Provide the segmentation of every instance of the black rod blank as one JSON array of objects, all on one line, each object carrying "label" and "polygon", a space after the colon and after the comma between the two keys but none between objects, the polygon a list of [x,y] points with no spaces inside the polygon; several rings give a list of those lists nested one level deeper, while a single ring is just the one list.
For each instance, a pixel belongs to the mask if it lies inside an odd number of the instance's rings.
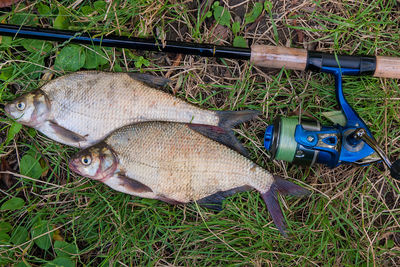
[{"label": "black rod blank", "polygon": [[210,44],[200,44],[184,42],[171,41],[167,40],[163,44],[160,40],[154,39],[121,37],[112,35],[106,36],[94,37],[95,34],[86,33],[71,31],[41,28],[37,27],[22,26],[5,24],[0,24],[0,35],[33,39],[63,42],[69,41],[74,43],[94,45],[100,45],[106,47],[114,47],[140,50],[166,52],[203,56],[204,57],[214,57],[249,60],[250,58],[251,52],[249,48],[238,48],[234,47],[218,46]]}]

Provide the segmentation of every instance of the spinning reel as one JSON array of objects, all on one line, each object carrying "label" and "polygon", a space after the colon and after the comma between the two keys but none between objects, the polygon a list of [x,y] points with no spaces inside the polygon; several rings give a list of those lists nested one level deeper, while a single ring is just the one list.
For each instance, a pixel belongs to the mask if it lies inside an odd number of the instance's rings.
[{"label": "spinning reel", "polygon": [[368,72],[369,58],[360,58],[360,62],[346,62],[345,56],[340,56],[340,63],[344,63],[341,68],[337,66],[337,60],[333,56],[328,58],[324,55],[320,55],[316,52],[309,61],[309,68],[323,72],[333,74],[335,78],[336,96],[343,115],[345,119],[343,123],[332,126],[327,126],[321,125],[319,121],[303,120],[299,118],[277,118],[273,124],[267,127],[264,138],[264,146],[273,158],[286,161],[295,164],[307,165],[311,166],[315,163],[319,163],[324,164],[331,168],[344,164],[352,163],[361,166],[369,165],[374,162],[383,161],[388,167],[393,178],[400,179],[400,160],[397,160],[392,164],[384,152],[378,145],[367,126],[346,100],[343,93],[342,82],[342,75],[360,75]]}]

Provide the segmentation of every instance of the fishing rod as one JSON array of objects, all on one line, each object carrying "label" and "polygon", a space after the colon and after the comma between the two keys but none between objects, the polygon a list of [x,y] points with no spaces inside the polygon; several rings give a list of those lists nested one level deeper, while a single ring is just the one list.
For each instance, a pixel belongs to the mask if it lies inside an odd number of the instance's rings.
[{"label": "fishing rod", "polygon": [[271,46],[267,45],[252,45],[251,48],[241,48],[226,46],[221,46],[210,44],[200,44],[185,42],[170,41],[170,40],[163,41],[155,39],[139,38],[131,38],[112,35],[104,36],[100,36],[94,33],[81,32],[5,24],[0,24],[0,35],[25,38],[64,42],[66,41],[74,43],[85,44],[100,45],[106,47],[114,47],[141,50],[176,53],[200,56],[248,60],[255,65],[270,68],[283,68],[297,70],[321,71],[322,67],[337,67],[358,70],[350,75],[371,75],[375,77],[392,78],[400,78],[400,58],[383,56],[359,56],[337,55],[326,53],[310,51],[303,49]]},{"label": "fishing rod", "polygon": [[375,77],[394,78],[400,78],[400,58],[383,56],[357,56],[337,55],[294,48],[278,47],[263,45],[254,45],[249,48],[242,48],[172,41],[163,41],[155,39],[121,37],[112,35],[106,36],[98,36],[92,33],[70,31],[4,24],[0,24],[0,35],[43,40],[66,42],[151,51],[167,52],[202,56],[248,60],[255,65],[270,68],[282,68],[298,70],[306,70],[329,73],[335,76],[336,97],[341,110],[342,117],[341,122],[333,120],[334,126],[323,126],[320,122],[307,120],[300,118],[277,118],[274,124],[267,127],[264,138],[264,146],[273,158],[290,162],[295,164],[310,165],[320,163],[332,168],[344,164],[368,165],[374,162],[383,161],[388,167],[393,178],[400,179],[400,159],[392,163],[384,152],[378,145],[368,127],[346,100],[343,93],[342,82],[342,75],[371,75]]}]

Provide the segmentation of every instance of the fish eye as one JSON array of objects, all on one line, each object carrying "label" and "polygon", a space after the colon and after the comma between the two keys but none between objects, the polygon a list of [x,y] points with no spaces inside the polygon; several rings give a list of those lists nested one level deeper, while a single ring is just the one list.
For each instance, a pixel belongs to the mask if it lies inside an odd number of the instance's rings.
[{"label": "fish eye", "polygon": [[23,111],[25,108],[25,103],[23,102],[19,102],[16,104],[16,108],[21,111]]},{"label": "fish eye", "polygon": [[84,155],[86,156],[82,156],[81,160],[82,164],[87,166],[88,164],[89,166],[92,160],[90,156],[88,155]]}]

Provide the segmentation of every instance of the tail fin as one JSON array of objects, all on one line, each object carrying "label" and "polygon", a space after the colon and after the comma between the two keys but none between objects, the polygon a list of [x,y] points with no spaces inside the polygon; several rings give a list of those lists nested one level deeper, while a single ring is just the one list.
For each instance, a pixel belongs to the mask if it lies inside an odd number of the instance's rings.
[{"label": "tail fin", "polygon": [[262,113],[260,111],[252,110],[244,110],[242,111],[217,111],[217,114],[219,118],[219,122],[218,126],[222,128],[228,129],[232,129],[235,126],[239,124],[250,120],[255,118],[256,117]]},{"label": "tail fin", "polygon": [[310,194],[310,192],[302,187],[295,184],[286,180],[285,180],[278,176],[274,176],[274,181],[270,188],[267,192],[260,194],[265,202],[267,207],[276,226],[283,236],[287,237],[285,224],[283,215],[278,202],[277,196],[277,192],[278,192],[284,195],[290,194],[296,196],[301,196]]},{"label": "tail fin", "polygon": [[187,124],[189,128],[211,139],[229,147],[234,150],[238,152],[244,156],[248,156],[248,152],[247,151],[243,146],[236,138],[234,135],[232,130],[228,130],[217,126],[213,126],[200,124]]},{"label": "tail fin", "polygon": [[235,150],[244,156],[248,157],[248,151],[243,146],[237,139],[234,134],[232,130],[233,127],[239,124],[250,120],[256,117],[262,113],[255,110],[245,110],[243,111],[217,111],[217,113],[219,120],[218,126],[222,128],[226,131],[223,144],[227,145],[231,148]]}]

